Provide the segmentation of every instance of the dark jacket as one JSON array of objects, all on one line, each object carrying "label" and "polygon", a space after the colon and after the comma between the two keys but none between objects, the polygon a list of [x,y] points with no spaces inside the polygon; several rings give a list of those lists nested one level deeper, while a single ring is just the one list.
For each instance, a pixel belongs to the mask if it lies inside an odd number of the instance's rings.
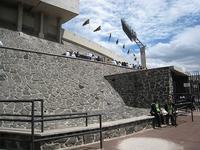
[{"label": "dark jacket", "polygon": [[[154,103],[152,103],[151,106],[150,114],[153,115],[160,113],[161,112],[158,112],[156,108],[156,104]],[[159,104],[159,108],[160,110],[160,106]]]}]

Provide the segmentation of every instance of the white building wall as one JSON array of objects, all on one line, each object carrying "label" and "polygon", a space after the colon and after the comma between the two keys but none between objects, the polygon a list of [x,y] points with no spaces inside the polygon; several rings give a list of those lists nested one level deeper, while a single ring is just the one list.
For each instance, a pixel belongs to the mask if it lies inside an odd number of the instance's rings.
[{"label": "white building wall", "polygon": [[60,8],[66,10],[74,12],[72,13],[77,13],[78,15],[79,11],[79,0],[41,0],[41,2],[45,2],[44,3],[52,5]]}]

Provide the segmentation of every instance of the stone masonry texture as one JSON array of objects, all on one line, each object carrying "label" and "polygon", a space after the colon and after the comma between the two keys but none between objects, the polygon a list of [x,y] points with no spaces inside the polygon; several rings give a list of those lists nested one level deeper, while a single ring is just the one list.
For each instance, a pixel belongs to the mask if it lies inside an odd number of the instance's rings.
[{"label": "stone masonry texture", "polygon": [[106,76],[105,78],[107,79],[112,86],[120,95],[123,99],[127,106],[149,108],[153,100],[158,100],[161,104],[167,101],[169,94],[172,94],[173,88],[172,82],[171,71],[170,67],[164,67],[166,68],[152,69],[142,71],[132,72],[115,75]]},{"label": "stone masonry texture", "polygon": [[[52,53],[58,54],[58,52],[62,53],[63,47],[56,43],[39,39],[26,35],[21,36],[17,36],[17,32],[1,29],[1,34],[0,38],[6,46],[21,48],[30,50],[35,52],[25,52],[14,50],[0,49],[0,99],[44,99],[44,114],[58,114],[76,112],[103,113],[103,121],[115,120],[120,119],[148,114],[150,110],[130,107],[126,106],[126,105],[120,96],[111,85],[104,77],[105,76],[129,72],[133,72],[133,70],[116,66],[77,59],[67,58],[61,56],[47,55],[47,54]],[[15,103],[4,104],[0,103],[0,112],[5,113],[26,114],[30,113],[31,107],[27,104]],[[71,125],[77,125],[77,122],[81,122],[81,120],[70,120],[69,122],[57,123],[48,123],[45,128],[52,128],[65,127]],[[24,127],[23,123],[0,123],[4,127]],[[39,113],[40,109],[39,104],[36,104],[37,108],[36,113]],[[45,52],[46,54],[41,54],[36,52]],[[30,125],[26,125],[26,127],[30,127]]]},{"label": "stone masonry texture", "polygon": [[[150,104],[155,98],[161,102],[165,102],[169,94],[173,94],[173,80],[171,74],[170,67],[140,71],[136,71],[129,69],[108,64],[72,58],[68,58],[61,56],[64,52],[73,50],[88,54],[89,50],[65,41],[64,45],[30,36],[25,34],[0,28],[0,41],[2,41],[5,47],[21,48],[27,51],[5,49],[0,47],[0,100],[17,99],[15,100],[23,99],[27,100],[32,99],[44,99],[44,114],[60,114],[78,112],[87,112],[90,114],[98,113],[102,114],[104,122],[150,114],[149,113]],[[74,145],[99,141],[99,135],[93,134],[89,136],[75,137],[41,144],[37,149],[52,149],[63,148]],[[104,130],[104,138],[111,138],[136,132],[145,128],[151,128],[151,120],[146,120],[124,126],[120,126],[112,129]],[[20,103],[0,103],[0,114],[4,113],[15,114],[30,114],[31,108],[30,104]],[[65,128],[71,126],[75,126],[84,125],[85,119],[75,119],[77,120],[58,121],[45,123],[45,129],[52,129]],[[30,128],[30,124],[15,122],[0,122],[0,127],[13,128]],[[29,145],[21,143],[9,143],[9,141],[4,142],[0,141],[0,145],[4,144],[6,147],[10,147],[16,149],[27,149]],[[36,103],[35,113],[40,114],[40,104]],[[98,122],[97,118],[89,119],[89,124]],[[36,128],[40,130],[40,124],[35,124]]]},{"label": "stone masonry texture", "polygon": [[[82,54],[86,54],[90,52],[91,52],[91,50],[84,48],[72,43],[65,41],[62,42],[65,44],[61,44],[54,42],[42,39],[32,36],[30,36],[21,32],[18,32],[9,30],[2,28],[0,28],[0,40],[3,42],[4,46],[12,47],[14,48],[18,48],[27,49],[31,51],[42,52],[52,54],[60,55],[66,52],[67,51],[72,51],[77,52],[77,51]],[[92,53],[98,56],[103,56],[93,51]]]}]

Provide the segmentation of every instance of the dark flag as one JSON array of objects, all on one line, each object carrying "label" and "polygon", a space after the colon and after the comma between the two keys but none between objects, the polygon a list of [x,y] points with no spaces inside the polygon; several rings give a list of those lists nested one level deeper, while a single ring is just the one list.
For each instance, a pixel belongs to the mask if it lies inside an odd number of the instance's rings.
[{"label": "dark flag", "polygon": [[90,20],[88,19],[81,25],[84,26],[90,23]]},{"label": "dark flag", "polygon": [[125,49],[125,43],[123,46],[123,49]]},{"label": "dark flag", "polygon": [[110,33],[108,41],[110,41],[111,37],[111,33]]},{"label": "dark flag", "polygon": [[93,32],[97,32],[97,31],[101,30],[101,26],[97,27]]},{"label": "dark flag", "polygon": [[120,43],[119,42],[119,40],[117,38],[116,44]]}]

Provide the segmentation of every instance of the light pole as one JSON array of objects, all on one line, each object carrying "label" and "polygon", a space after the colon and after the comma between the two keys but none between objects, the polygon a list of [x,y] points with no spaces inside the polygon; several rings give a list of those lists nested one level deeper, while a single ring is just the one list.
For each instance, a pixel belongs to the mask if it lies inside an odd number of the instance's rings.
[{"label": "light pole", "polygon": [[140,49],[141,63],[143,69],[146,69],[146,56],[145,51],[146,47],[137,37],[137,35],[135,31],[128,25],[124,19],[121,19],[122,28],[123,30],[130,40],[132,42],[134,41],[139,48]]}]

